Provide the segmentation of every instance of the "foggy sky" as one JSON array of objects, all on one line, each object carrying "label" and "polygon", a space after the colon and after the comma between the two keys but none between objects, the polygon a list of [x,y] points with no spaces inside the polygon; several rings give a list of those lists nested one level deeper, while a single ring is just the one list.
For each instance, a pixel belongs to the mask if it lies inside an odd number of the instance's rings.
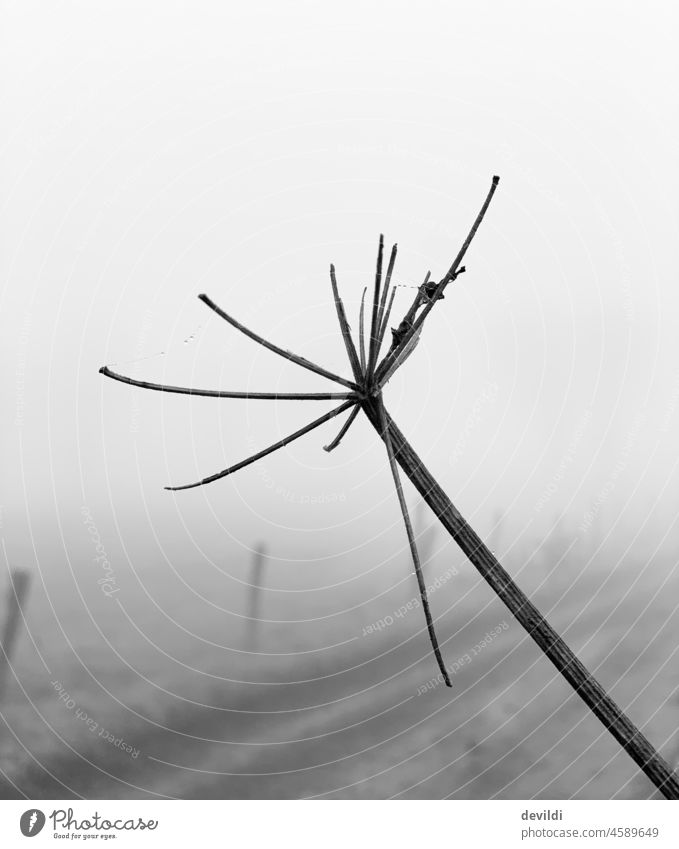
[{"label": "foggy sky", "polygon": [[[460,276],[431,316],[422,343],[386,391],[387,407],[457,505],[484,536],[491,533],[497,512],[506,513],[510,537],[540,538],[562,513],[574,535],[588,514],[596,516],[585,530],[619,549],[641,539],[676,548],[677,436],[679,393],[675,22],[670,4],[516,4],[344,3],[333,13],[314,4],[5,3],[2,52],[2,412],[2,533],[7,556],[59,581],[90,558],[80,507],[88,507],[121,570],[175,569],[194,590],[203,568],[243,579],[235,564],[262,538],[281,565],[280,586],[315,588],[382,569],[375,582],[389,581],[385,566],[406,546],[382,444],[363,419],[332,455],[321,450],[341,426],[338,420],[228,480],[188,492],[166,493],[162,486],[197,480],[273,442],[328,409],[330,405],[228,401],[147,393],[104,380],[97,369],[108,362],[134,377],[213,388],[322,391],[328,384],[240,337],[195,298],[200,291],[277,344],[348,374],[331,298],[327,267],[332,260],[355,329],[361,291],[372,279],[379,232],[400,246],[394,281],[408,287],[447,270],[495,175],[501,184]],[[396,298],[396,315],[406,310],[414,291],[403,287]]]}]

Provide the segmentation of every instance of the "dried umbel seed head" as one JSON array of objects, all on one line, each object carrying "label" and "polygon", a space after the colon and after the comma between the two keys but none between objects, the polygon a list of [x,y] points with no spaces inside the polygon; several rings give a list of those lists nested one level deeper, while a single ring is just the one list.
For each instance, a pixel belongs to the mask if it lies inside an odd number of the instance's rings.
[{"label": "dried umbel seed head", "polygon": [[378,363],[380,351],[393,301],[393,290],[389,293],[396,255],[396,245],[392,250],[384,283],[382,279],[384,239],[380,236],[367,352],[365,334],[365,292],[361,305],[359,320],[359,344],[356,348],[339,293],[334,265],[330,269],[332,291],[341,332],[354,379],[349,380],[271,343],[233,319],[204,294],[200,299],[223,319],[257,343],[304,368],[344,386],[347,391],[340,393],[260,393],[201,390],[136,381],[103,368],[102,373],[117,380],[147,389],[213,397],[270,400],[317,400],[342,399],[342,404],[309,424],[249,458],[194,483],[169,489],[186,489],[204,485],[227,476],[288,444],[345,411],[351,412],[336,438],[325,447],[328,451],[337,447],[361,409],[385,444],[416,574],[429,637],[443,680],[451,686],[434,627],[419,557],[398,471],[401,468],[472,563],[527,632],[605,726],[667,798],[679,799],[679,781],[666,762],[602,688],[520,589],[451,502],[402,434],[386,410],[382,395],[384,385],[412,352],[419,340],[426,317],[443,295],[445,288],[464,270],[461,263],[493,197],[499,178],[494,177],[486,199],[463,245],[449,270],[437,284],[430,283],[429,273],[406,314],[392,334],[392,344],[386,355]]}]

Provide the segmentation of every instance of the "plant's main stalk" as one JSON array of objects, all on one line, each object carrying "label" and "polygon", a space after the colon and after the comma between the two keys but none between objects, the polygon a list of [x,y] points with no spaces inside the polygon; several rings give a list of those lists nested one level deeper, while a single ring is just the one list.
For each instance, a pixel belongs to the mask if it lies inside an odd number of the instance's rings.
[{"label": "plant's main stalk", "polygon": [[[552,663],[640,768],[667,799],[679,800],[679,780],[669,765],[643,734],[616,704],[522,591],[455,507],[393,421],[387,414],[390,440],[397,462],[441,522],[485,580]],[[382,439],[379,404],[374,398],[362,401],[362,408]]]}]

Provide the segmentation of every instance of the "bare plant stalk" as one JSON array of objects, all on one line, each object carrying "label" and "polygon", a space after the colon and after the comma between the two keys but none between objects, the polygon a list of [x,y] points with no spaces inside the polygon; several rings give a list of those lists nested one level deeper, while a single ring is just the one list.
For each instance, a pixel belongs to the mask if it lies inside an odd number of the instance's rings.
[{"label": "bare plant stalk", "polygon": [[383,342],[393,305],[396,292],[396,288],[392,289],[388,305],[382,319],[379,331],[378,344],[378,354]]},{"label": "bare plant stalk", "polygon": [[[360,314],[360,355],[361,379],[355,384],[269,342],[246,328],[221,310],[205,294],[199,297],[215,312],[255,341],[296,364],[344,385],[355,392],[340,406],[266,449],[239,463],[196,483],[167,489],[187,489],[220,479],[286,445],[351,407],[355,407],[349,419],[329,448],[334,447],[346,432],[360,406],[385,443],[410,545],[434,652],[447,684],[450,684],[439,650],[428,605],[420,562],[397,468],[398,464],[484,579],[573,689],[667,799],[679,799],[679,780],[668,764],[604,690],[520,589],[451,502],[385,410],[380,388],[412,351],[417,343],[425,318],[442,295],[446,285],[464,270],[460,264],[487,210],[499,180],[495,176],[484,204],[450,269],[437,285],[430,284],[428,274],[404,319],[395,331],[391,349],[376,368],[377,354],[388,316],[382,316],[389,279],[380,299],[384,239],[380,238],[373,304],[368,361],[366,365],[363,319],[364,315],[365,291]],[[344,333],[346,323],[342,308],[338,313]],[[181,391],[176,386],[163,391]],[[126,382],[141,384],[116,376]],[[157,384],[146,388],[161,388]],[[350,353],[355,375],[356,368]],[[416,315],[423,303],[424,309]]]},{"label": "bare plant stalk", "polygon": [[123,383],[146,389],[171,393],[208,397],[235,399],[262,400],[312,400],[319,401],[355,398],[354,393],[275,393],[253,392],[241,392],[200,389],[161,384],[139,380],[114,372],[107,365],[98,370],[103,375]]},{"label": "bare plant stalk", "polygon": [[0,704],[4,698],[8,672],[11,666],[11,659],[18,636],[22,612],[27,599],[30,586],[30,573],[24,569],[13,569],[10,573],[10,583],[7,594],[7,610],[0,640]]},{"label": "bare plant stalk", "polygon": [[365,374],[366,368],[366,356],[365,345],[364,324],[365,302],[367,288],[364,288],[361,303],[359,317],[359,341],[360,361],[363,373]]},{"label": "bare plant stalk", "polygon": [[484,217],[499,182],[499,177],[494,176],[491,187],[480,211],[466,239],[451,266],[434,291],[425,301],[425,306],[420,315],[414,318],[414,313],[422,302],[422,294],[418,292],[412,309],[414,319],[411,326],[397,345],[393,346],[382,362],[377,373],[378,378],[388,371],[393,361],[406,346],[412,337],[421,327],[424,321],[436,302],[442,295],[447,284],[456,277],[459,267]]},{"label": "bare plant stalk", "polygon": [[371,379],[376,361],[377,355],[377,338],[379,329],[378,324],[378,320],[381,286],[383,261],[384,237],[381,233],[379,240],[379,244],[374,287],[371,324],[370,341],[368,356],[367,373],[369,379]]},{"label": "bare plant stalk", "polygon": [[383,373],[379,372],[379,385],[384,386],[391,378],[396,371],[400,368],[413,352],[418,344],[421,337],[422,329],[420,328],[409,340],[407,344],[402,348],[392,362],[389,368]]},{"label": "bare plant stalk", "polygon": [[[642,733],[616,704],[522,591],[455,507],[385,410],[389,436],[397,462],[441,522],[484,579],[555,667],[595,715],[667,799],[679,799],[679,780],[666,761]],[[378,399],[371,398],[362,402],[363,409],[380,436],[384,436]]]},{"label": "bare plant stalk", "polygon": [[330,452],[338,446],[346,433],[354,421],[360,410],[360,408],[357,404],[352,410],[344,424],[333,441],[327,445],[323,447],[326,452]]},{"label": "bare plant stalk", "polygon": [[453,687],[440,650],[429,605],[426,586],[423,575],[421,565],[406,501],[401,483],[391,440],[385,411],[381,395],[377,395],[376,404],[379,416],[382,438],[385,443],[390,466],[407,535],[425,617],[430,640],[438,665],[446,685]]},{"label": "bare plant stalk", "polygon": [[193,483],[179,486],[166,486],[165,490],[178,491],[198,487],[215,481],[225,477],[281,448],[316,428],[355,404],[354,400],[348,400],[343,404],[320,417],[279,441],[246,459],[215,474]]},{"label": "bare plant stalk", "polygon": [[198,298],[218,315],[247,336],[273,352],[319,375],[346,386],[352,390],[358,389],[355,384],[298,355],[279,347],[260,336],[243,325],[225,312],[218,306],[205,294],[200,294]]},{"label": "bare plant stalk", "polygon": [[376,362],[379,355],[380,336],[389,289],[397,254],[397,244],[393,244],[382,290],[377,319],[377,330],[378,334],[376,354],[375,356]]},{"label": "bare plant stalk", "polygon": [[427,506],[424,501],[420,501],[415,518],[417,529],[417,538],[421,555],[421,560],[423,567],[423,572],[426,572],[431,558],[432,550],[435,540],[438,525],[427,526],[426,516]]},{"label": "bare plant stalk", "polygon": [[330,265],[330,274],[334,300],[343,340],[356,382],[362,381],[362,371],[359,360],[353,340],[343,304],[339,294],[334,265]]}]

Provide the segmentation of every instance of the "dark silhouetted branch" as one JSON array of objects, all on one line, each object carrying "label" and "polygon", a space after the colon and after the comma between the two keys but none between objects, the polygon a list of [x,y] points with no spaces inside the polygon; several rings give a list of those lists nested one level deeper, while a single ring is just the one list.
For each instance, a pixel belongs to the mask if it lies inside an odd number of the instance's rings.
[{"label": "dark silhouetted branch", "polygon": [[372,377],[377,355],[376,347],[379,328],[378,323],[378,318],[380,298],[382,274],[384,242],[384,238],[381,233],[379,240],[378,252],[373,297],[370,337],[367,368],[366,372],[370,383]]},{"label": "dark silhouetted branch", "polygon": [[327,445],[323,447],[326,452],[330,452],[338,446],[358,414],[360,410],[360,406],[356,405],[347,418],[339,432],[333,441]]},{"label": "dark silhouetted branch", "polygon": [[339,295],[334,264],[330,265],[330,274],[334,300],[343,340],[354,376],[357,383],[362,382],[362,371],[347,319],[343,304]]},{"label": "dark silhouetted branch", "polygon": [[225,477],[266,456],[283,447],[338,415],[345,410],[354,405],[355,401],[349,400],[340,406],[313,421],[297,431],[265,449],[238,463],[199,481],[186,485],[165,487],[166,490],[177,491],[189,489],[205,485]]},{"label": "dark silhouetted branch", "polygon": [[358,389],[356,384],[331,372],[300,356],[276,346],[246,327],[226,313],[205,294],[200,294],[198,298],[223,319],[250,338],[275,353],[315,373],[346,386],[352,390]]},{"label": "dark silhouetted branch", "polygon": [[389,303],[383,317],[379,331],[378,346],[378,351],[381,348],[388,324],[396,292],[395,287],[391,292]]},{"label": "dark silhouetted branch", "polygon": [[146,389],[170,393],[207,397],[235,399],[262,400],[310,400],[319,401],[348,399],[358,397],[353,393],[274,393],[252,392],[235,392],[229,391],[200,389],[161,384],[138,380],[119,374],[104,366],[98,371],[102,374],[119,382]]},{"label": "dark silhouetted branch", "polygon": [[[389,436],[395,457],[399,465],[437,517],[484,579],[542,651],[583,700],[587,706],[609,731],[666,798],[679,800],[679,781],[669,765],[643,734],[616,704],[517,585],[456,508],[385,410]],[[384,436],[378,400],[371,397],[362,403],[369,419],[379,434]]]},{"label": "dark silhouetted branch", "polygon": [[376,363],[378,359],[383,336],[382,330],[384,319],[385,308],[390,289],[390,285],[397,253],[397,245],[394,244],[391,251],[389,262],[382,289],[377,319],[377,336],[375,358]]},{"label": "dark silhouetted branch", "polygon": [[[378,380],[389,370],[394,360],[406,346],[415,333],[421,328],[424,321],[436,302],[440,299],[446,286],[456,275],[458,268],[468,249],[484,217],[499,182],[499,177],[494,176],[491,187],[480,211],[465,241],[445,276],[440,281],[432,296],[428,298],[423,310],[412,322],[412,324],[396,347],[392,348],[381,363],[376,376]],[[421,302],[421,295],[419,291],[414,304],[416,310]]]},{"label": "dark silhouetted branch", "polygon": [[359,341],[360,361],[364,377],[367,365],[366,358],[365,342],[364,325],[365,303],[367,288],[364,288],[361,303],[359,317]]},{"label": "dark silhouetted branch", "polygon": [[381,395],[375,399],[375,404],[379,417],[382,437],[385,444],[392,474],[407,535],[425,617],[430,640],[440,670],[447,687],[453,687],[441,654],[429,605],[426,586],[423,575],[418,552],[406,502],[401,483],[389,431],[386,414]]}]

